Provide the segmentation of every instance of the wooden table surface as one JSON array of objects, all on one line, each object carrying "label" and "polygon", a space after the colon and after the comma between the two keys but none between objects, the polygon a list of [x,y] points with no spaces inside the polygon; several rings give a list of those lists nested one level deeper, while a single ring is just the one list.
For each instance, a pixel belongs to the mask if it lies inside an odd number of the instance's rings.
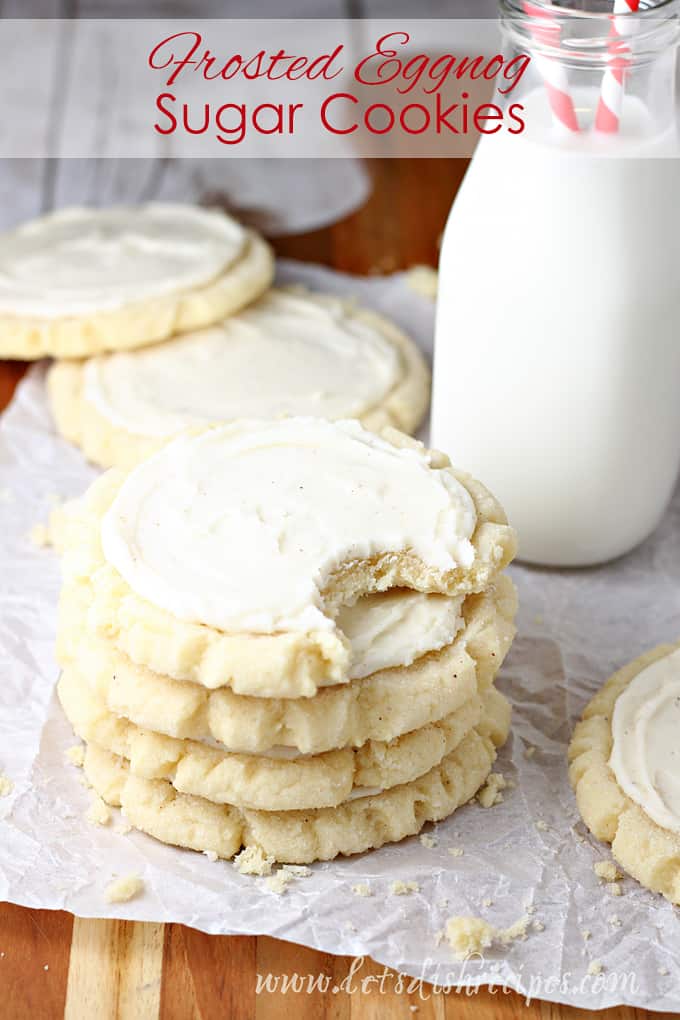
[{"label": "wooden table surface", "polygon": [[[525,1020],[558,1020],[585,1016],[589,1012],[537,1002],[527,1006],[518,994],[482,989],[473,994],[433,994],[429,985],[408,994],[396,992],[393,974],[381,981],[362,982],[363,977],[383,975],[383,968],[367,959],[349,991],[340,983],[347,978],[352,961],[266,937],[209,936],[178,924],[147,924],[109,920],[82,920],[63,912],[27,909],[0,903],[0,1020],[130,1020],[247,1020],[277,1020],[293,1012],[297,1020],[396,1020],[403,1017],[419,1020],[508,1020],[520,1016]],[[326,264],[354,273],[389,272],[418,263],[436,264],[438,239],[452,198],[466,166],[459,160],[388,160],[369,164],[376,184],[371,198],[361,210],[331,227],[301,236],[276,239],[275,246],[280,254]],[[293,974],[328,975],[330,988],[324,992],[256,992],[256,974]],[[19,363],[0,363],[0,408],[6,404],[24,368]],[[667,1016],[622,1007],[601,1012],[605,1020],[628,1020]]]}]

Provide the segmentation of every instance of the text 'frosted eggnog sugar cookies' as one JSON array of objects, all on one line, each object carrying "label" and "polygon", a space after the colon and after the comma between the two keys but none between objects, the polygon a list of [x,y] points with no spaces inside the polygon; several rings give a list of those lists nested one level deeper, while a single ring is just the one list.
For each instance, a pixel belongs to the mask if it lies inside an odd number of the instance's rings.
[{"label": "text 'frosted eggnog sugar cookies'", "polygon": [[251,302],[268,288],[273,275],[273,257],[264,240],[221,212],[187,205],[153,203],[141,206],[104,209],[82,208],[66,209],[29,222],[0,236],[0,356],[33,359],[49,355],[68,358],[88,356],[102,351],[128,349],[162,340],[176,333],[213,324]]},{"label": "text 'frosted eggnog sugar cookies'", "polygon": [[516,600],[512,583],[500,573],[514,553],[514,535],[497,504],[481,485],[453,470],[447,460],[393,430],[379,437],[355,422],[295,418],[278,422],[243,421],[180,437],[126,475],[110,471],[79,501],[57,512],[52,531],[63,554],[64,580],[59,616],[60,699],[76,731],[87,743],[86,769],[91,783],[107,803],[122,804],[131,824],[165,841],[228,857],[250,845],[280,861],[302,863],[365,850],[417,832],[426,821],[441,819],[470,799],[485,780],[509,729],[509,705],[492,684],[512,640]]},{"label": "text 'frosted eggnog sugar cookies'", "polygon": [[673,903],[680,905],[680,645],[659,647],[642,656],[616,673],[589,704],[574,732],[569,751],[571,780],[583,820],[597,838],[611,843],[614,859],[644,886],[663,895]]},{"label": "text 'frosted eggnog sugar cookies'", "polygon": [[95,357],[84,363],[62,361],[51,368],[47,383],[59,432],[82,448],[90,459],[106,467],[130,467],[182,430],[242,418],[275,418],[303,415],[333,419],[356,418],[374,432],[390,424],[410,433],[419,426],[429,401],[429,370],[414,343],[388,321],[345,300],[295,289],[273,290],[245,310],[212,327],[187,333],[150,348]]}]

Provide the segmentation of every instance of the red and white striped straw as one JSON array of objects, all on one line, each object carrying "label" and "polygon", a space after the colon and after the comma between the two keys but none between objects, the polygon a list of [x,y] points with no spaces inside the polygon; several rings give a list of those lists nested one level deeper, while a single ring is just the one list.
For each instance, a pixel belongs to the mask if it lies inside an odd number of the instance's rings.
[{"label": "red and white striped straw", "polygon": [[600,132],[612,134],[619,132],[624,95],[625,74],[630,62],[631,50],[624,37],[626,28],[624,19],[620,15],[638,12],[641,0],[614,0],[614,5],[608,45],[609,53],[608,66],[604,73],[595,121],[595,129]]},{"label": "red and white striped straw", "polygon": [[[579,126],[574,103],[570,92],[567,73],[560,61],[543,55],[540,51],[532,55],[543,78],[554,120],[570,132],[579,132]],[[533,38],[539,46],[559,47],[561,34],[560,23],[545,8],[538,6],[530,0],[524,0],[523,8],[530,21],[530,30]]]}]

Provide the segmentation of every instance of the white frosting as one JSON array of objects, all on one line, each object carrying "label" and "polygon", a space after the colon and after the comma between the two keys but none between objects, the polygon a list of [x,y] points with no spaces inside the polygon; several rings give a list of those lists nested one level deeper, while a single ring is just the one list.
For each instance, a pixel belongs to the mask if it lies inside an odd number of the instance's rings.
[{"label": "white frosting", "polygon": [[336,629],[334,621],[324,610],[321,592],[334,570],[346,562],[388,552],[412,551],[429,566],[442,571],[472,564],[475,552],[470,541],[476,522],[473,500],[450,469],[431,470],[426,452],[416,449],[399,449],[355,423],[296,418],[277,422],[240,421],[192,437],[181,436],[130,473],[101,524],[104,556],[139,595],[182,620],[206,624],[227,632],[271,633],[292,630]]},{"label": "white frosting", "polygon": [[223,213],[189,205],[153,203],[136,207],[92,208],[71,208],[36,219],[11,232],[0,234],[0,311],[11,314],[48,318],[95,313],[206,284],[230,267],[243,253],[246,235],[242,227]]},{"label": "white frosting", "polygon": [[380,787],[354,787],[344,803],[356,800],[379,795],[383,793],[384,789]]},{"label": "white frosting", "polygon": [[198,740],[197,742],[223,752],[246,755],[250,757],[289,761],[306,759],[312,757],[312,753],[303,753],[297,747],[290,745],[274,745],[268,749],[255,751],[235,745],[226,745],[221,741],[206,736]]},{"label": "white frosting", "polygon": [[650,665],[635,677],[617,699],[612,720],[613,744],[610,765],[622,790],[644,810],[647,816],[663,828],[680,834],[680,649]]},{"label": "white frosting", "polygon": [[272,291],[253,306],[213,328],[193,332],[146,349],[93,358],[86,364],[84,396],[110,422],[138,435],[167,437],[186,427],[246,417],[274,418],[293,414],[332,418],[358,417],[381,400],[400,377],[399,351],[375,328],[350,313],[346,304],[336,299]]},{"label": "white frosting", "polygon": [[387,668],[410,665],[418,658],[432,651],[438,650],[451,643],[463,625],[461,614],[462,599],[398,589],[369,595],[359,600],[352,606],[342,607],[336,618],[336,624],[349,640],[351,647],[350,679],[358,679]]}]

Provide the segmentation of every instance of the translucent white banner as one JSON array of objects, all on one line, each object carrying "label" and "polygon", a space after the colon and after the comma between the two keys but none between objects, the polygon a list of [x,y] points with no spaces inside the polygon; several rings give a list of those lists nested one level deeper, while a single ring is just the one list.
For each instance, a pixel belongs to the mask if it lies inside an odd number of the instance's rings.
[{"label": "translucent white banner", "polygon": [[[555,66],[503,38],[495,20],[421,20],[397,18],[373,20],[150,20],[0,20],[0,94],[4,97],[0,131],[0,158],[203,158],[207,157],[294,158],[435,156],[469,156],[481,134],[510,139],[548,135],[560,127],[551,116],[549,81]],[[575,101],[585,126],[596,103],[597,85],[594,81],[588,101],[579,93]],[[575,147],[583,146],[588,129],[582,131]]]}]

